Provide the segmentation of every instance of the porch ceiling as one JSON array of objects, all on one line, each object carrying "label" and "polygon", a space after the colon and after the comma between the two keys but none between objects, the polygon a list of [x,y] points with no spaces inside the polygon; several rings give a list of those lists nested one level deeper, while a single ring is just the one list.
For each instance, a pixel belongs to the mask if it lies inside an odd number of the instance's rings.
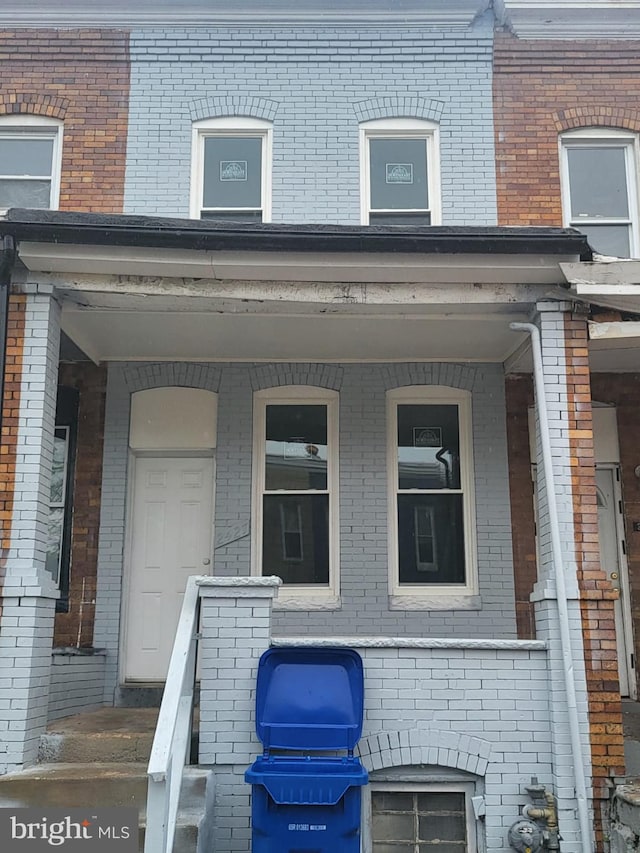
[{"label": "porch ceiling", "polygon": [[342,304],[262,303],[253,300],[234,303],[228,301],[192,299],[187,311],[183,300],[137,297],[127,308],[104,305],[112,300],[99,300],[101,307],[82,305],[68,298],[63,304],[62,325],[67,335],[95,361],[118,360],[347,361],[438,360],[502,362],[521,344],[521,337],[509,330],[509,322],[528,318],[522,305],[483,306],[465,305],[410,306]]},{"label": "porch ceiling", "polygon": [[[475,306],[437,306],[437,310],[415,305],[395,313],[390,306],[336,306],[310,311],[308,305],[290,303],[285,311],[248,302],[227,311],[221,304],[193,311],[138,308],[131,310],[80,307],[68,300],[63,304],[62,329],[94,361],[324,361],[452,361],[505,363],[508,372],[531,372],[532,362],[528,337],[510,330],[509,322],[528,320],[532,305],[517,304],[479,311]],[[592,372],[638,372],[639,337],[592,339],[588,344]]]}]

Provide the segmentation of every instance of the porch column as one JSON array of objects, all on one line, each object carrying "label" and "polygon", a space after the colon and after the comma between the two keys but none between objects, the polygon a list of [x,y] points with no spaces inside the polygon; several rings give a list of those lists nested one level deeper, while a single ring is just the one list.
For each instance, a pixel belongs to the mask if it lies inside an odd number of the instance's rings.
[{"label": "porch column", "polygon": [[200,721],[199,764],[216,765],[216,808],[214,816],[214,845],[216,850],[250,851],[249,824],[251,787],[244,782],[244,772],[263,749],[255,734],[255,700],[256,680],[259,657],[270,647],[272,603],[280,583],[280,578],[266,577],[202,578],[200,585],[201,606],[200,677]]},{"label": "porch column", "polygon": [[55,608],[58,592],[45,566],[50,486],[56,403],[60,329],[60,309],[49,287],[30,285],[23,294],[12,296],[7,359],[2,443],[3,513],[2,572],[0,631],[0,743],[4,745],[0,754],[0,774],[21,768],[36,761],[39,738],[46,726]]},{"label": "porch column", "polygon": [[[537,305],[536,321],[541,333],[543,369],[555,481],[557,510],[562,542],[562,556],[568,600],[569,621],[580,730],[588,793],[593,799],[596,850],[603,850],[603,810],[607,798],[606,781],[611,774],[620,772],[623,758],[620,698],[617,683],[615,640],[611,641],[610,629],[614,626],[612,589],[599,567],[595,478],[586,319],[572,314],[572,303],[543,302]],[[557,797],[563,852],[580,851],[579,828],[576,813],[575,785],[552,554],[546,484],[543,471],[539,436],[537,442],[538,486],[537,490],[539,563],[538,580],[533,593],[537,638],[546,640],[549,648],[550,708],[555,793]]]}]

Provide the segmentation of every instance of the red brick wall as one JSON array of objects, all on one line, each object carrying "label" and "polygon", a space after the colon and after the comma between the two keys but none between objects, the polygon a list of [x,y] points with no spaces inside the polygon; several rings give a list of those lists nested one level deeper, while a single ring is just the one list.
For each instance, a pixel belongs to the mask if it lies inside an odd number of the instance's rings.
[{"label": "red brick wall", "polygon": [[500,225],[562,225],[558,145],[558,133],[577,127],[600,126],[640,130],[640,41],[520,41],[508,33],[496,32],[494,53],[494,99],[498,208],[498,220]]},{"label": "red brick wall", "polygon": [[[128,32],[116,30],[30,30],[0,31],[0,115],[38,115],[61,119],[64,125],[59,209],[121,213],[123,204],[130,73]],[[61,365],[60,382],[79,389],[79,418],[71,556],[69,612],[56,614],[55,645],[91,645],[93,638],[100,500],[105,381],[105,370],[87,364]],[[2,504],[3,522],[10,524],[10,484],[7,480]],[[12,453],[11,444],[3,441],[1,465]],[[18,392],[20,378],[17,370]]]},{"label": "red brick wall", "polygon": [[122,213],[128,110],[129,78],[128,33],[119,31],[29,30],[0,31],[0,115],[22,113],[54,117],[64,121],[63,153],[59,209]]},{"label": "red brick wall", "polygon": [[12,294],[10,298],[5,374],[4,398],[2,402],[2,433],[0,445],[0,525],[1,535],[0,558],[0,597],[4,578],[5,562],[10,544],[16,465],[16,454],[18,433],[25,322],[26,297],[22,295]]},{"label": "red brick wall", "polygon": [[611,775],[624,775],[624,750],[615,631],[614,600],[617,595],[600,566],[591,400],[586,320],[566,314],[565,319],[567,382],[569,405],[569,431],[572,462],[572,485],[575,546],[584,643],[590,732],[596,842],[598,851],[604,849],[605,824],[610,791],[608,785]]},{"label": "red brick wall", "polygon": [[509,462],[509,477],[511,501],[512,533],[516,614],[518,637],[522,639],[535,638],[535,627],[533,606],[530,599],[537,576],[535,530],[533,507],[534,498],[531,471],[528,412],[534,401],[531,376],[523,374],[507,376],[506,384],[507,430]]},{"label": "red brick wall", "polygon": [[69,608],[67,613],[57,613],[55,621],[54,646],[71,646],[86,647],[92,645],[95,610],[103,444],[106,385],[106,368],[84,363],[60,364],[59,384],[77,389],[79,393],[79,406],[75,470],[69,594]]}]

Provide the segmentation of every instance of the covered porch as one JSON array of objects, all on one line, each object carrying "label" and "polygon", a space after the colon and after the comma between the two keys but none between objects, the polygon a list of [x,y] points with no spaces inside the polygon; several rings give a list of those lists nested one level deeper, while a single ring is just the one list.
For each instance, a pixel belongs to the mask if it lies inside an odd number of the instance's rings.
[{"label": "covered porch", "polygon": [[[510,325],[528,321],[540,301],[563,314],[560,263],[578,260],[587,250],[583,238],[560,229],[375,229],[229,225],[37,212],[14,214],[20,261],[15,274],[27,287],[53,293],[61,306],[62,384],[92,362],[106,369],[104,424],[91,423],[100,447],[99,495],[94,521],[97,544],[93,577],[88,572],[66,601],[94,626],[81,633],[81,645],[105,650],[105,702],[126,682],[161,681],[168,662],[171,632],[164,626],[176,623],[181,591],[188,574],[205,572],[220,576],[278,574],[286,580],[274,624],[276,632],[336,635],[357,632],[415,636],[516,637],[504,382],[509,371],[527,362],[528,336]],[[264,454],[276,477],[271,483],[259,469]],[[305,423],[309,412],[319,413],[324,425]],[[321,445],[314,459],[294,459]],[[185,501],[191,507],[189,519],[179,519]],[[303,473],[315,464],[321,475]],[[302,418],[297,427],[284,414]],[[262,528],[275,531],[268,542]]]},{"label": "covered porch", "polygon": [[[44,611],[48,643],[34,642],[33,657],[48,670],[56,594],[46,572],[51,478],[58,335],[63,334],[64,374],[72,380],[104,364],[104,420],[93,436],[101,445],[99,470],[92,469],[101,495],[94,515],[96,554],[78,597],[71,561],[69,611],[83,612],[93,629],[81,634],[87,654],[73,657],[72,682],[100,658],[102,692],[93,693],[87,705],[120,703],[124,690],[148,689],[163,680],[187,575],[210,575],[212,587],[276,574],[285,579],[267,624],[254,607],[225,596],[226,618],[241,628],[234,642],[237,657],[259,630],[262,648],[278,641],[332,643],[426,649],[482,650],[479,666],[490,672],[486,649],[539,654],[548,684],[546,730],[553,761],[539,757],[540,773],[558,788],[576,774],[565,747],[570,734],[561,654],[571,655],[579,699],[578,735],[588,755],[595,718],[589,691],[618,698],[615,653],[602,635],[614,595],[598,568],[597,538],[590,535],[595,516],[593,457],[581,450],[592,442],[585,317],[575,313],[560,265],[590,257],[584,237],[563,229],[333,228],[247,226],[14,210],[0,227],[20,243],[13,282],[25,295],[24,339],[43,343],[22,362],[44,404],[39,424],[37,514],[31,534],[38,545],[29,564],[8,561],[4,607],[25,607],[22,571],[34,573],[33,606]],[[537,639],[524,639],[516,604],[505,375],[530,367],[528,322],[540,333],[560,521],[563,526],[570,644],[564,647],[559,634],[546,478],[538,499],[538,573],[534,596]],[[513,721],[485,716],[503,701],[485,684],[448,683],[441,696],[404,699],[404,673],[390,667],[388,688],[398,695],[398,715],[410,729],[433,719],[430,700],[446,709],[447,725],[461,735],[455,701],[480,703],[472,723],[502,739]],[[24,716],[27,733],[6,768],[29,765],[49,712],[49,691],[34,676],[24,696],[39,712]],[[246,738],[253,725],[216,701],[201,719],[201,760],[207,764],[237,764],[206,753],[206,743],[222,743],[213,723],[232,713],[229,724]],[[586,768],[589,796],[600,802],[621,754],[620,730]],[[596,649],[584,632],[590,606],[602,610]],[[513,797],[532,774],[522,765],[511,780]],[[576,839],[580,832],[569,796],[566,831]],[[64,695],[69,683],[58,666],[57,694]],[[527,669],[526,702],[535,702]],[[85,457],[76,454],[76,485]],[[502,827],[508,810],[500,808],[495,825]],[[424,660],[405,665],[430,670]]]}]

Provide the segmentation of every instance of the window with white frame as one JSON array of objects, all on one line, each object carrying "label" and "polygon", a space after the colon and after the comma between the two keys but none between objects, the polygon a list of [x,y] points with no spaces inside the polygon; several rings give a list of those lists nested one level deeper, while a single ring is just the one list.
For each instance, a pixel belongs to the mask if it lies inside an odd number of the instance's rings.
[{"label": "window with white frame", "polygon": [[360,127],[361,186],[362,220],[364,224],[431,225],[440,224],[440,207],[438,125],[432,122],[410,119],[384,119],[364,123]]},{"label": "window with white frame", "polygon": [[254,535],[254,568],[256,574],[279,576],[289,589],[307,593],[335,591],[337,586],[338,541],[338,393],[318,388],[296,386],[256,392],[254,404],[254,486],[255,490]]},{"label": "window with white frame", "polygon": [[388,392],[390,525],[391,592],[396,595],[450,592],[473,594],[476,590],[475,569],[475,533],[470,392],[442,386],[412,386]]},{"label": "window with white frame", "polygon": [[271,148],[272,125],[264,120],[239,117],[227,117],[196,122],[193,127],[193,146],[191,200],[191,215],[195,218],[219,219],[246,222],[270,222]]},{"label": "window with white frame", "polygon": [[0,117],[0,211],[15,207],[43,209],[54,209],[58,207],[62,145],[62,121],[39,116],[17,115]]},{"label": "window with white frame", "polygon": [[372,783],[369,832],[364,834],[366,853],[452,853],[472,853],[476,850],[475,829],[471,799],[473,784],[453,784],[445,786],[392,783]]},{"label": "window with white frame", "polygon": [[600,254],[622,257],[637,257],[640,252],[638,236],[638,137],[632,133],[604,128],[588,128],[567,133],[560,137],[562,188],[564,224],[578,229],[586,235],[592,248]]},{"label": "window with white frame", "polygon": [[66,612],[68,608],[70,573],[75,463],[77,432],[79,395],[76,389],[63,386],[58,386],[56,413],[56,424],[54,429],[46,545],[45,565],[60,593],[60,597],[56,603],[56,610]]}]

